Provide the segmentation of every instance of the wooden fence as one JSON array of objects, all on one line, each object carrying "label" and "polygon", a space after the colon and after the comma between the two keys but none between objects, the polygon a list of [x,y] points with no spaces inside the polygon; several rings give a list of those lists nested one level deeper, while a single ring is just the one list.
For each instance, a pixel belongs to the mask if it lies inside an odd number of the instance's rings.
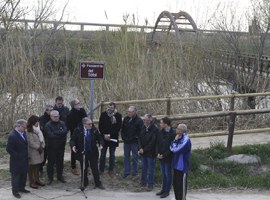
[{"label": "wooden fence", "polygon": [[[220,95],[206,96],[186,97],[182,97],[174,98],[170,97],[157,99],[133,100],[129,101],[115,101],[116,105],[127,105],[125,106],[134,105],[138,105],[141,103],[158,103],[162,102],[166,104],[166,115],[160,115],[154,116],[158,121],[163,117],[167,116],[172,120],[179,120],[198,119],[207,118],[224,117],[228,116],[228,125],[227,130],[217,132],[197,133],[190,134],[190,137],[206,137],[215,136],[228,135],[227,144],[227,148],[228,152],[231,152],[233,141],[233,135],[238,134],[243,134],[263,132],[269,132],[270,128],[253,129],[245,130],[240,130],[234,131],[236,121],[236,117],[240,115],[252,115],[257,114],[270,113],[270,108],[259,109],[239,110],[235,110],[235,104],[236,98],[251,97],[255,97],[262,96],[266,97],[270,95],[270,91],[265,93],[258,93],[240,94]],[[192,113],[172,115],[171,108],[172,102],[176,102],[190,100],[197,101],[204,100],[208,100],[210,99],[214,99],[218,100],[223,99],[230,99],[230,107],[229,111],[206,112],[200,113]],[[95,108],[95,110],[100,109],[100,112],[104,111],[109,102],[100,102]]]}]

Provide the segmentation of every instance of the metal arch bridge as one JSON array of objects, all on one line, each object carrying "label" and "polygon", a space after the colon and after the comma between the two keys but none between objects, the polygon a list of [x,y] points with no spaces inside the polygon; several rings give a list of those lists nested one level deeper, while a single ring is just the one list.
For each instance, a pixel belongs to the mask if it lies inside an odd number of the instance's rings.
[{"label": "metal arch bridge", "polygon": [[174,32],[175,34],[175,38],[178,45],[182,48],[180,32],[190,32],[197,33],[198,29],[196,24],[192,17],[186,12],[182,11],[181,11],[177,13],[172,13],[168,11],[164,11],[162,12],[161,12],[156,21],[153,31],[151,39],[151,43],[155,43],[155,36],[159,31],[163,32],[167,32],[167,34]]}]

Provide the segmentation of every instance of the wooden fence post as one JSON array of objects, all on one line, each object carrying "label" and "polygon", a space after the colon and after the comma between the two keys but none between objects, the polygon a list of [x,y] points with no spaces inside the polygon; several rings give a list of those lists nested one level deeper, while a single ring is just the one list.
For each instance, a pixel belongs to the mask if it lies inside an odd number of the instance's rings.
[{"label": "wooden fence post", "polygon": [[167,109],[166,113],[169,117],[171,114],[171,97],[167,97],[167,101],[166,99],[167,105]]},{"label": "wooden fence post", "polygon": [[231,98],[230,107],[230,111],[233,111],[235,106],[235,93],[234,92],[232,93],[233,97]]},{"label": "wooden fence post", "polygon": [[235,127],[236,114],[237,113],[234,112],[230,113],[229,117],[228,128],[228,135],[227,146],[227,150],[230,154],[231,153],[233,140],[234,129]]}]

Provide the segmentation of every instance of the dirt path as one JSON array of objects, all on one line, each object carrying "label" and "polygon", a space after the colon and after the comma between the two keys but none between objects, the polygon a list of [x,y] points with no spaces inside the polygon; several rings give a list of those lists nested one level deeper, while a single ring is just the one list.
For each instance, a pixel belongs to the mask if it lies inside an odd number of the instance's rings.
[{"label": "dirt path", "polygon": [[[255,200],[269,200],[270,192],[268,191],[248,191],[244,190],[238,191],[232,191],[226,190],[228,191],[188,191],[187,199],[190,200]],[[49,187],[44,187],[43,189],[35,190],[31,190],[31,194],[23,194],[21,199],[34,200],[48,199],[65,200],[81,200],[86,199],[83,193],[78,189],[71,188],[57,189]],[[154,194],[158,191],[136,193],[132,192],[120,191],[106,191],[95,189],[89,189],[85,190],[85,194],[89,199],[100,200],[123,200],[121,199],[136,200],[140,199],[149,200],[155,200],[160,199]],[[1,200],[8,200],[13,199],[9,188],[5,189],[0,189]],[[172,192],[169,197],[165,198],[165,200],[170,200],[175,199]]]}]

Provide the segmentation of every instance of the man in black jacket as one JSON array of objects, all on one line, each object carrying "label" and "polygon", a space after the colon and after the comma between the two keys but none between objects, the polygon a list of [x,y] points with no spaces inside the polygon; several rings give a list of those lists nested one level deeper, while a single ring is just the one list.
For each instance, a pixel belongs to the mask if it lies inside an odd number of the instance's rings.
[{"label": "man in black jacket", "polygon": [[43,168],[46,162],[47,158],[47,144],[48,140],[47,135],[45,128],[46,123],[50,121],[51,120],[50,116],[50,112],[53,110],[53,106],[49,104],[47,105],[46,105],[44,114],[40,117],[40,130],[42,131],[44,139],[45,139],[44,157],[44,159],[42,163],[41,164],[39,169],[40,173],[43,173]]},{"label": "man in black jacket", "polygon": [[75,158],[80,162],[81,168],[81,176],[82,174],[81,180],[82,186],[81,184],[82,189],[83,189],[88,186],[89,182],[87,175],[87,169],[89,165],[89,161],[90,163],[90,167],[92,171],[94,179],[95,184],[95,188],[104,189],[105,189],[100,180],[100,178],[98,168],[98,163],[99,151],[97,147],[98,144],[101,150],[104,144],[103,140],[99,132],[93,125],[93,123],[90,118],[86,117],[82,119],[82,126],[79,127],[75,129],[71,139],[70,140],[70,145],[75,154]]},{"label": "man in black jacket", "polygon": [[122,128],[121,135],[124,142],[124,172],[123,177],[125,178],[130,175],[130,152],[132,152],[133,161],[132,163],[133,169],[132,174],[134,178],[136,178],[138,174],[138,138],[141,131],[143,125],[143,121],[142,120],[137,114],[137,110],[135,106],[130,106],[128,109],[127,116],[124,118]]},{"label": "man in black jacket", "polygon": [[[79,100],[77,99],[75,99],[70,102],[70,104],[72,109],[70,111],[67,117],[67,121],[66,123],[67,127],[70,132],[70,138],[71,138],[74,132],[75,128],[76,128],[82,124],[82,119],[87,116],[85,109],[82,106]],[[71,172],[75,175],[79,175],[76,169],[76,161],[74,152],[71,149]]]},{"label": "man in black jacket", "polygon": [[168,196],[171,189],[172,181],[172,168],[171,163],[173,155],[171,151],[170,150],[170,145],[171,143],[174,139],[176,135],[174,130],[171,127],[171,120],[167,117],[165,117],[160,120],[160,126],[161,130],[157,138],[156,146],[156,150],[157,158],[159,159],[160,163],[160,168],[162,175],[162,187],[161,191],[156,194],[157,195],[161,197],[159,198],[164,198]]},{"label": "man in black jacket", "polygon": [[101,151],[100,162],[99,167],[100,173],[104,173],[107,149],[109,148],[109,156],[110,154],[109,161],[109,175],[112,176],[114,175],[114,172],[113,172],[115,164],[115,155],[116,147],[118,147],[118,142],[119,132],[121,128],[122,122],[122,116],[121,114],[117,112],[115,103],[111,102],[108,106],[106,111],[102,112],[99,119],[99,130],[104,140],[104,145]]},{"label": "man in black jacket", "polygon": [[53,109],[58,111],[60,116],[60,120],[64,122],[65,123],[66,123],[68,112],[69,114],[69,108],[64,105],[64,100],[62,96],[57,96],[55,100],[55,105]]},{"label": "man in black jacket", "polygon": [[155,125],[153,122],[153,118],[150,114],[146,114],[143,118],[144,125],[140,134],[139,139],[139,152],[141,156],[142,166],[141,184],[142,188],[147,186],[146,190],[149,191],[153,190],[155,171],[155,156],[156,138],[159,132],[159,130]]},{"label": "man in black jacket", "polygon": [[59,112],[55,110],[54,110],[50,112],[50,114],[51,120],[45,125],[45,129],[47,133],[48,139],[47,147],[48,149],[48,157],[47,172],[49,181],[48,184],[49,185],[51,184],[53,180],[54,170],[54,166],[56,163],[57,178],[60,182],[64,183],[66,182],[63,177],[64,159],[64,154],[67,135],[67,128],[64,122],[59,120]]}]

